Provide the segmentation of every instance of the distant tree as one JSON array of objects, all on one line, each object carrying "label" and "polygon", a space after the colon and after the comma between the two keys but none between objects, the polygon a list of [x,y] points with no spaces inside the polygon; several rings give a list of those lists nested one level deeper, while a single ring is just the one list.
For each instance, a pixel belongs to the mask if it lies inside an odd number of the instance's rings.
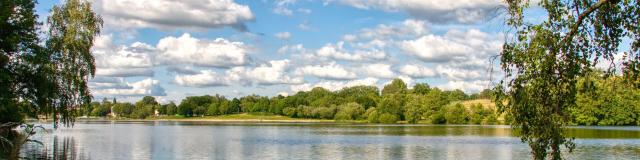
[{"label": "distant tree", "polygon": [[287,107],[283,109],[283,114],[290,117],[295,117],[296,115],[296,108],[292,107]]},{"label": "distant tree", "polygon": [[130,103],[116,103],[113,107],[113,111],[117,116],[122,117],[130,117],[135,107],[135,106]]},{"label": "distant tree", "polygon": [[380,94],[379,89],[375,86],[355,86],[351,87],[347,87],[337,91],[336,96],[343,99],[343,103],[355,102],[361,105],[366,109],[377,106],[376,101],[378,98],[379,100]]},{"label": "distant tree", "polygon": [[365,113],[366,117],[367,117],[367,121],[370,123],[379,123],[379,119],[380,115],[376,108],[374,107],[367,109]]},{"label": "distant tree", "polygon": [[230,112],[235,113],[240,113],[241,111],[240,103],[241,103],[239,99],[235,98],[230,102]]},{"label": "distant tree", "polygon": [[336,114],[335,115],[335,119],[338,120],[354,120],[359,119],[364,116],[363,115],[365,112],[364,107],[361,105],[357,103],[353,102],[350,103],[342,104],[337,107],[338,110]]},{"label": "distant tree", "polygon": [[445,120],[446,118],[446,123],[449,124],[466,124],[468,121],[468,113],[464,106],[458,103],[455,103],[457,104],[447,106],[444,115]]},{"label": "distant tree", "polygon": [[426,83],[417,83],[413,88],[413,93],[416,94],[424,95],[429,93],[431,89],[429,85]]},{"label": "distant tree", "polygon": [[468,97],[462,90],[458,89],[451,91],[445,91],[444,94],[447,94],[450,101],[459,101],[468,99]]},{"label": "distant tree", "polygon": [[166,108],[167,112],[166,114],[169,115],[173,115],[177,114],[178,107],[177,109],[177,107],[173,101],[172,100],[169,104],[168,103]]},{"label": "distant tree", "polygon": [[393,94],[389,95],[384,95],[378,104],[377,110],[379,114],[387,113],[395,115],[397,119],[398,118],[401,119],[404,111],[405,109],[405,99],[406,99],[404,94]]},{"label": "distant tree", "polygon": [[396,78],[389,84],[385,85],[383,89],[382,90],[382,95],[395,94],[402,94],[407,93],[407,86],[405,82],[398,78]]},{"label": "distant tree", "polygon": [[380,123],[391,124],[395,123],[399,120],[397,116],[397,115],[392,114],[388,113],[384,113],[380,115],[379,120]]},{"label": "distant tree", "polygon": [[427,107],[428,104],[429,106],[427,97],[425,96],[423,96],[413,95],[408,98],[406,106],[406,110],[404,112],[405,119],[406,119],[408,123],[416,123],[420,120],[422,116],[424,111],[430,108]]},{"label": "distant tree", "polygon": [[183,116],[189,117],[193,116],[193,110],[195,106],[185,99],[184,98],[180,104],[177,109],[177,113]]},{"label": "distant tree", "polygon": [[93,102],[95,103],[92,103],[93,109],[91,113],[92,116],[98,116],[103,117],[109,114],[110,112],[110,107],[111,107],[110,103],[104,104],[106,103],[101,104],[97,102]]},{"label": "distant tree", "polygon": [[334,117],[336,113],[336,106],[331,106],[333,107],[320,107],[316,108],[317,112],[319,116],[319,118],[324,119],[334,119]]}]

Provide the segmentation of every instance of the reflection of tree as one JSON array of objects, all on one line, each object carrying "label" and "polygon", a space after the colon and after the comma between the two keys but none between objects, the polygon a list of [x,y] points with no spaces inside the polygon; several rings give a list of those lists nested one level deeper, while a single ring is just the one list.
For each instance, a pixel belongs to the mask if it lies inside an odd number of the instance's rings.
[{"label": "reflection of tree", "polygon": [[77,146],[75,141],[73,137],[64,137],[60,138],[59,136],[53,136],[50,142],[42,142],[46,145],[40,145],[32,143],[28,143],[21,147],[19,153],[21,158],[30,159],[43,159],[47,160],[52,159],[86,159],[85,155],[81,151]]}]

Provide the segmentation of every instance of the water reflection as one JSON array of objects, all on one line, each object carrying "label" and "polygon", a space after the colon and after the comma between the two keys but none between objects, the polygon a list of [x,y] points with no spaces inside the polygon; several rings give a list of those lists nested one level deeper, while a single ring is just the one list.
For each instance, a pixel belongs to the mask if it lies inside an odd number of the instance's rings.
[{"label": "water reflection", "polygon": [[[529,159],[529,149],[516,138],[512,137],[508,126],[441,126],[419,125],[375,125],[325,124],[269,124],[193,122],[89,122],[77,124],[73,129],[61,129],[48,133],[35,135],[35,138],[44,142],[43,146],[35,144],[27,144],[21,147],[20,156],[32,159],[410,159]],[[640,154],[640,128],[606,128],[572,128],[569,132],[577,137],[578,148],[567,158],[576,159],[638,159]]]}]

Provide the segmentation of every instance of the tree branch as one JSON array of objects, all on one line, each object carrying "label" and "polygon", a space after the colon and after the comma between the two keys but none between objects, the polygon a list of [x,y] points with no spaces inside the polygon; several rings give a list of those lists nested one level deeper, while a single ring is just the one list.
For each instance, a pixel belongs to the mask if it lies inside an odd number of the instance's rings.
[{"label": "tree branch", "polygon": [[583,22],[585,18],[604,4],[610,1],[611,0],[599,0],[597,3],[590,7],[582,13],[580,14],[576,23],[562,40],[560,44],[561,45],[562,45],[566,44],[568,40],[571,40],[575,33],[579,28],[579,27]]}]

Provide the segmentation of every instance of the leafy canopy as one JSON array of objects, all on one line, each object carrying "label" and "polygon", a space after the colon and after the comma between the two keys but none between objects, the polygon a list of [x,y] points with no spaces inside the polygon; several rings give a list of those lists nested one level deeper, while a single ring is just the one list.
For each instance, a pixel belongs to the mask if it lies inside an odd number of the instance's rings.
[{"label": "leafy canopy", "polygon": [[[500,54],[501,67],[506,73],[503,81],[496,88],[498,92],[496,98],[497,106],[513,117],[512,126],[520,132],[521,141],[528,143],[535,159],[562,159],[560,147],[563,145],[571,150],[575,146],[571,139],[567,139],[564,134],[563,128],[569,121],[568,110],[576,105],[576,88],[577,78],[583,76],[593,68],[597,62],[606,61],[613,62],[616,54],[623,54],[624,66],[612,66],[606,73],[616,73],[616,67],[622,67],[625,79],[631,82],[636,82],[637,87],[640,56],[639,52],[640,44],[640,1],[633,0],[542,0],[536,5],[527,0],[507,0],[507,23],[515,32],[506,41]],[[539,6],[545,10],[547,16],[541,23],[533,23],[526,21],[527,9],[533,5]],[[629,50],[621,50],[621,45],[629,45]]]}]

